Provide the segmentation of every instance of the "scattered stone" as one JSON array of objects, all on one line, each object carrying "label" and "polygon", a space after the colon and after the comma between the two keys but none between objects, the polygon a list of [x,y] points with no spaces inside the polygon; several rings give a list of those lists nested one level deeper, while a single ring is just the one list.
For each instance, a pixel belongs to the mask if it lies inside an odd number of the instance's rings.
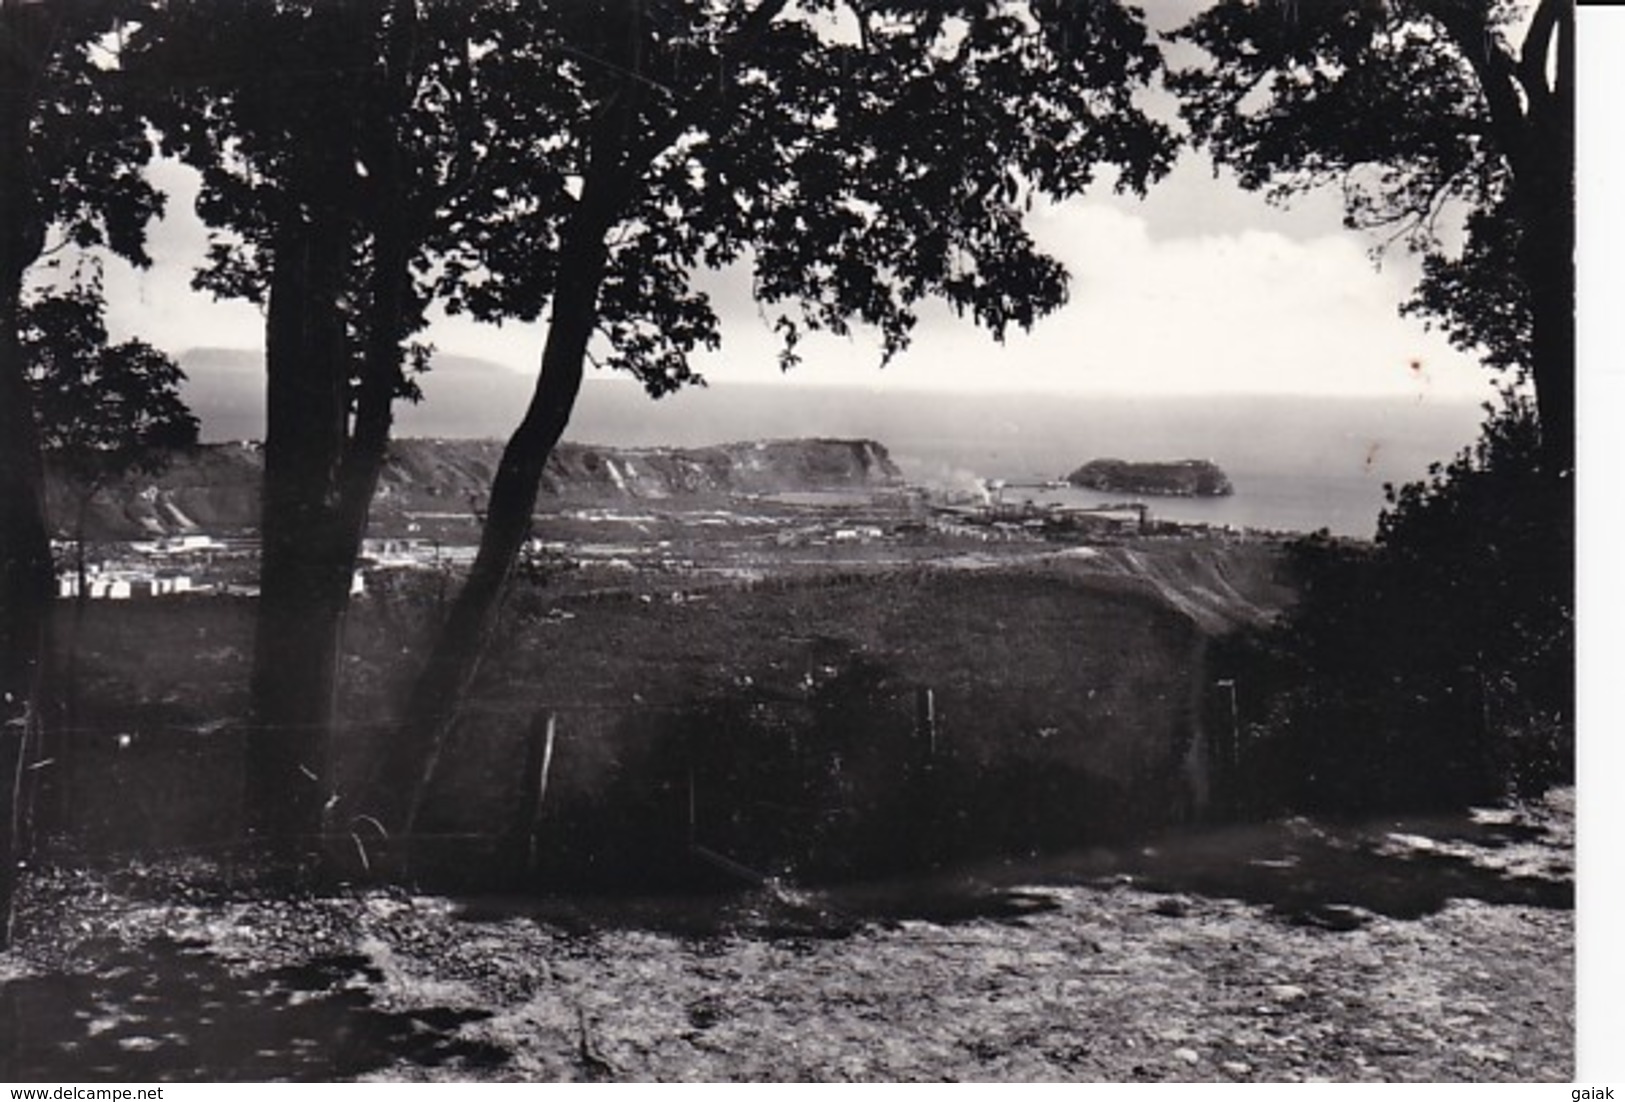
[{"label": "scattered stone", "polygon": [[1305,909],[1293,915],[1291,920],[1294,925],[1316,927],[1336,932],[1348,932],[1368,924],[1374,916],[1363,908],[1345,904],[1320,904]]},{"label": "scattered stone", "polygon": [[1190,902],[1182,896],[1173,895],[1161,898],[1152,907],[1153,912],[1159,915],[1167,917],[1185,917],[1190,913],[1191,907]]},{"label": "scattered stone", "polygon": [[[834,941],[745,935],[697,940],[631,926],[579,931],[532,918],[529,910],[468,914],[450,901],[355,889],[329,897],[207,896],[200,906],[176,908],[143,881],[139,895],[109,897],[91,873],[50,869],[27,880],[21,948],[0,958],[0,978],[36,985],[61,974],[100,993],[63,1004],[56,1036],[22,1034],[46,1070],[108,1066],[213,1069],[225,1066],[205,1046],[263,1012],[271,1024],[250,1033],[232,1057],[289,1074],[322,1061],[326,1034],[283,1027],[346,1007],[389,1028],[370,1079],[739,1079],[1028,1079],[1460,1081],[1557,1079],[1572,1072],[1572,914],[1538,907],[1453,903],[1413,922],[1373,918],[1367,934],[1340,939],[1286,926],[1279,911],[1187,893],[1190,915],[1171,925],[1146,921],[1169,896],[1084,887],[1055,892],[1068,916],[1010,928],[983,917],[946,927],[915,918]],[[181,974],[157,987],[141,981],[152,961],[178,955]],[[238,982],[217,977],[216,961],[258,993],[252,1006],[234,1002]],[[194,999],[183,1014],[147,1003],[148,996]],[[496,1045],[501,1064],[464,1045]],[[95,926],[95,938],[74,933],[81,918]]]}]

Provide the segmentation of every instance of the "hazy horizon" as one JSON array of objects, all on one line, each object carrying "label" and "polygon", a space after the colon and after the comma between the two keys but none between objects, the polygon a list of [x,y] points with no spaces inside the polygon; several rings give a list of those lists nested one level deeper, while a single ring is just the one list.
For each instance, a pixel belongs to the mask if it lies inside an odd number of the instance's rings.
[{"label": "hazy horizon", "polygon": [[[1061,478],[1090,459],[1110,457],[1132,460],[1209,459],[1221,465],[1238,489],[1232,502],[1199,505],[1156,502],[1154,512],[1173,519],[1299,530],[1328,527],[1342,535],[1370,536],[1383,500],[1383,485],[1423,479],[1431,463],[1446,462],[1476,437],[1484,415],[1479,404],[1459,397],[1252,395],[976,394],[888,388],[881,379],[868,386],[803,386],[793,376],[770,382],[723,381],[652,400],[633,381],[596,374],[585,380],[565,440],[611,447],[695,447],[760,439],[804,437],[867,438],[883,444],[912,484],[967,489],[982,480],[1042,481]],[[487,361],[445,356],[422,380],[426,401],[397,406],[396,438],[506,439],[529,398],[531,380]],[[186,394],[202,420],[204,440],[260,439],[263,435],[263,378],[256,353],[196,349],[181,358],[191,373]]]},{"label": "hazy horizon", "polygon": [[[922,409],[945,406],[973,411],[991,439],[1019,434],[1019,427],[990,415],[1022,410],[1049,420],[1079,409],[1110,406],[1120,410],[1183,410],[1182,426],[1199,413],[1253,407],[1260,412],[1295,405],[1350,413],[1348,433],[1371,436],[1373,410],[1411,420],[1441,414],[1455,428],[1469,410],[1476,430],[1484,401],[1448,392],[1440,394],[1148,393],[1057,391],[982,393],[918,389],[877,377],[868,384],[807,383],[799,372],[766,381],[721,380],[651,399],[634,380],[602,372],[588,372],[566,439],[615,446],[693,446],[775,436],[868,435],[867,426],[908,420]],[[513,432],[535,382],[492,361],[460,356],[436,356],[434,369],[419,378],[423,402],[397,402],[394,437],[504,438]],[[263,438],[264,384],[261,354],[247,350],[200,348],[183,352],[179,359],[188,376],[182,392],[202,421],[201,436],[207,442]],[[1164,450],[1168,439],[1159,432],[1153,450]],[[1142,431],[1148,422],[1140,417],[1132,427]]]}]

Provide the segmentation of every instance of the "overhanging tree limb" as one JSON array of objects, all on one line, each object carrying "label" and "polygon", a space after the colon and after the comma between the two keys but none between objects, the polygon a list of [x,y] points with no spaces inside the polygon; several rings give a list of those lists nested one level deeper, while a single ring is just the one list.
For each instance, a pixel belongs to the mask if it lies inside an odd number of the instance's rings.
[{"label": "overhanging tree limb", "polygon": [[1427,5],[1473,70],[1486,103],[1498,146],[1511,164],[1515,174],[1527,169],[1526,109],[1520,98],[1519,67],[1510,54],[1501,46],[1485,22],[1482,10],[1455,0],[1432,0]]},{"label": "overhanging tree limb", "polygon": [[[1517,66],[1518,79],[1529,101],[1531,115],[1542,112],[1553,95],[1557,94],[1555,82],[1548,78],[1548,70],[1553,61],[1552,48],[1554,37],[1561,33],[1559,28],[1572,25],[1573,12],[1571,0],[1541,0],[1533,16],[1520,51]],[[1564,69],[1559,61],[1559,73]]]}]

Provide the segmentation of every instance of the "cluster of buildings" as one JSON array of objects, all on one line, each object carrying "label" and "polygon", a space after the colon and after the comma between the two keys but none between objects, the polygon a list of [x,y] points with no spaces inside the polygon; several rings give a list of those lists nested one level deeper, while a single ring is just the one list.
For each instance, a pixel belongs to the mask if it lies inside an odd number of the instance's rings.
[{"label": "cluster of buildings", "polygon": [[124,600],[164,597],[215,590],[219,586],[203,578],[220,573],[222,563],[250,559],[257,554],[257,544],[252,541],[229,541],[203,534],[186,534],[120,544],[111,555],[79,567],[75,562],[80,552],[69,543],[55,546],[57,562],[67,564],[57,573],[57,596],[62,599]]},{"label": "cluster of buildings", "polygon": [[1139,503],[1099,506],[1083,506],[1025,501],[1012,505],[997,499],[989,502],[939,505],[933,509],[932,526],[939,532],[957,537],[982,540],[1061,539],[1083,538],[1106,539],[1142,534],[1150,529],[1147,506]]},{"label": "cluster of buildings", "polygon": [[434,569],[449,566],[465,567],[471,564],[477,551],[474,546],[445,544],[437,540],[413,537],[363,538],[360,554],[361,559],[371,567],[379,569]]},{"label": "cluster of buildings", "polygon": [[[236,596],[257,596],[257,539],[223,539],[206,535],[190,534],[122,544],[96,561],[85,563],[82,582],[71,543],[57,547],[57,561],[66,564],[57,575],[57,596],[62,599],[125,600],[164,597],[190,593],[215,593]],[[360,567],[354,572],[350,592],[353,597],[365,593],[365,572],[373,570],[466,568],[472,561],[476,548],[443,544],[436,540],[412,538],[370,538],[363,541]]]},{"label": "cluster of buildings", "polygon": [[[188,575],[160,576],[131,571],[104,571],[98,566],[87,567],[84,589],[89,598],[119,600],[140,597],[158,597],[193,592],[192,578]],[[80,579],[76,571],[57,576],[57,594],[59,598],[78,598],[81,594]]]},{"label": "cluster of buildings", "polygon": [[[927,501],[919,494],[901,495],[869,510],[844,508],[810,516],[804,513],[749,515],[720,512],[686,517],[687,525],[701,527],[767,526],[772,531],[752,535],[743,544],[702,540],[703,545],[724,550],[765,541],[784,549],[814,547],[860,549],[880,544],[946,537],[979,541],[1113,540],[1151,533],[1166,526],[1151,523],[1143,503],[1095,506],[1005,500],[1006,489],[1049,488],[1037,485],[982,483],[977,497]],[[199,593],[257,596],[259,540],[250,535],[223,538],[202,534],[184,534],[126,543],[93,564],[65,567],[57,577],[57,594],[62,599],[131,600]],[[671,538],[655,538],[648,526],[661,518],[595,513],[578,518],[634,524],[644,536],[612,542],[530,539],[524,552],[531,565],[587,566],[630,572],[646,570],[686,575],[700,569],[694,558],[681,557]],[[366,572],[402,570],[462,571],[472,565],[476,547],[417,535],[364,538],[350,590],[352,597],[366,593]],[[77,549],[59,546],[58,562],[73,563]]]},{"label": "cluster of buildings", "polygon": [[822,523],[783,529],[774,534],[774,542],[781,547],[795,547],[866,544],[886,539],[886,530],[878,525],[843,521],[835,524]]}]

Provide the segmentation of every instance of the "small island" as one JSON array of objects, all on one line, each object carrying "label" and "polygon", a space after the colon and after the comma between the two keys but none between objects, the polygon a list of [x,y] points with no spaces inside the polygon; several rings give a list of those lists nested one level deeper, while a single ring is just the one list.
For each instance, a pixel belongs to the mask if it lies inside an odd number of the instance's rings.
[{"label": "small island", "polygon": [[1071,473],[1066,479],[1072,486],[1113,493],[1191,497],[1215,497],[1231,495],[1234,491],[1228,476],[1212,461],[1191,459],[1153,462],[1134,462],[1111,458],[1091,460]]}]

